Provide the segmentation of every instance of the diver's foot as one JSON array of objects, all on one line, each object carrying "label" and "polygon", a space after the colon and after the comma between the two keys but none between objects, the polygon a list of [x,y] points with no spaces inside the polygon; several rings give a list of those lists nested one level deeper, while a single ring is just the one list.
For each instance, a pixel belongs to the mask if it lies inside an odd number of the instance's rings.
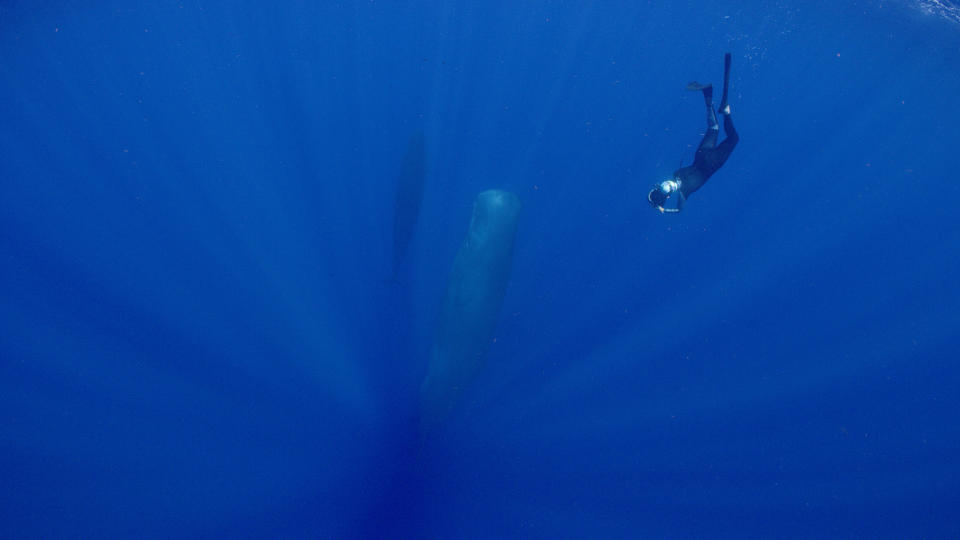
[{"label": "diver's foot", "polygon": [[729,105],[727,104],[722,104],[720,107],[720,114],[725,115],[729,115],[731,114],[731,110]]},{"label": "diver's foot", "polygon": [[708,84],[704,85],[699,83],[696,81],[692,81],[686,86],[686,90],[693,91],[698,91],[706,89],[712,89],[712,84]]}]

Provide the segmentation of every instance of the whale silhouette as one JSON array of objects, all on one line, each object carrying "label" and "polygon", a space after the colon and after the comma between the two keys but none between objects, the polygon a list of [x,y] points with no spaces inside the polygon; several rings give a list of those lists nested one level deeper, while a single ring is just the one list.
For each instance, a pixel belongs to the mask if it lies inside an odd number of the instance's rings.
[{"label": "whale silhouette", "polygon": [[420,420],[422,431],[428,431],[445,420],[453,408],[459,394],[475,377],[481,368],[495,329],[511,271],[514,244],[521,205],[519,198],[511,193],[499,190],[487,190],[477,196],[467,234],[455,258],[438,317],[436,337],[430,355],[427,373],[421,386]]}]

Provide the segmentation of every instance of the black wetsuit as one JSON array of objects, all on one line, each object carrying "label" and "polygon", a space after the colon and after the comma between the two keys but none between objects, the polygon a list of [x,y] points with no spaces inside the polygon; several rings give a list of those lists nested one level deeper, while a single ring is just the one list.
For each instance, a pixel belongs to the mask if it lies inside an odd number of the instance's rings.
[{"label": "black wetsuit", "polygon": [[675,171],[674,176],[681,181],[680,190],[684,200],[702,186],[726,161],[736,145],[739,139],[729,114],[725,114],[723,109],[727,106],[727,95],[729,84],[729,77],[730,55],[725,56],[725,72],[723,94],[720,107],[723,115],[724,130],[726,137],[721,143],[717,144],[719,133],[719,126],[716,115],[712,105],[712,86],[702,88],[707,111],[707,130],[696,152],[693,164]]}]

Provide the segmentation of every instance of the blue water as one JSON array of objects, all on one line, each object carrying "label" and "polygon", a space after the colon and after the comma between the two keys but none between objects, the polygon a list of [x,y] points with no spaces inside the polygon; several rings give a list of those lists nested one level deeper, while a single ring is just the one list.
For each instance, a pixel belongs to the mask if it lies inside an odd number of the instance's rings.
[{"label": "blue water", "polygon": [[[629,2],[200,2],[5,2],[0,5],[0,535],[4,538],[953,538],[960,537],[959,288],[960,232],[957,162],[960,19],[952,2],[867,1]],[[511,279],[486,365],[439,431],[418,432],[418,396],[451,263],[465,234],[474,195],[487,188],[510,189],[524,202]],[[702,99],[683,87],[691,80],[720,82],[723,52],[733,52],[732,110],[742,140],[727,163],[676,215],[660,215],[645,202],[650,187],[690,160],[704,128]],[[417,130],[425,133],[428,171],[410,249],[395,280],[392,276],[396,184],[408,139]]]}]

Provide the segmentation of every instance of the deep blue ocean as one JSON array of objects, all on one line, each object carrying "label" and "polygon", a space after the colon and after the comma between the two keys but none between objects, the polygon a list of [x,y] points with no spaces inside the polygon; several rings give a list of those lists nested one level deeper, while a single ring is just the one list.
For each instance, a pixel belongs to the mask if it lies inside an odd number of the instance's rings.
[{"label": "deep blue ocean", "polygon": [[[960,15],[954,2],[749,0],[745,2],[534,1],[78,2],[37,0],[0,2],[0,538],[960,538],[960,284]],[[438,429],[421,430],[419,398],[452,265],[466,234],[476,194],[492,187],[513,192],[522,202],[509,282],[483,365]],[[720,83],[725,52],[732,52],[731,108],[741,140],[726,164],[674,216],[651,209],[646,192],[692,158],[705,128],[703,99],[687,82]],[[415,138],[423,137],[420,184],[398,190]],[[406,253],[395,267],[399,220]]]}]

